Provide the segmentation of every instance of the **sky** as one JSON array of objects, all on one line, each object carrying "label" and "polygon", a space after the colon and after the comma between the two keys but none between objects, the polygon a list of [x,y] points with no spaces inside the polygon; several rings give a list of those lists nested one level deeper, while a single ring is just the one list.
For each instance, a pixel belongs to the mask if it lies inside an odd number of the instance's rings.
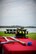
[{"label": "sky", "polygon": [[12,26],[10,25],[15,25],[28,26],[36,26],[36,0],[0,0],[0,26],[10,26],[8,25]]}]

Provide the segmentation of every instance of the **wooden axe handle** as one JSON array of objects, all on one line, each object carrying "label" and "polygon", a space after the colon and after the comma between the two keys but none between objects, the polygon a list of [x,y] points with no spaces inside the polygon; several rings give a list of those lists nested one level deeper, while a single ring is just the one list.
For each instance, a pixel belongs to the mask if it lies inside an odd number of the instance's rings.
[{"label": "wooden axe handle", "polygon": [[13,37],[9,37],[16,41],[24,45],[26,43],[22,41]]}]

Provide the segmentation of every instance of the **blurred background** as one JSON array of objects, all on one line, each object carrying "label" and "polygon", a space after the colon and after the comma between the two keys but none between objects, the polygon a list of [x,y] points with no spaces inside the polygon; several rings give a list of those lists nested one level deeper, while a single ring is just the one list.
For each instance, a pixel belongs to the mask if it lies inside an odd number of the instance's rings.
[{"label": "blurred background", "polygon": [[[14,25],[25,26],[36,26],[36,0],[0,0],[0,26],[10,26]],[[36,32],[36,28],[25,28],[30,32]],[[5,27],[4,29],[0,29],[0,31],[3,30],[5,30]]]},{"label": "blurred background", "polygon": [[0,0],[1,5],[0,3],[1,9],[1,13],[0,22],[0,26],[5,25],[3,26],[7,25],[5,26],[9,25],[7,26],[12,25],[16,25],[29,26],[35,26],[36,24],[36,0]]}]

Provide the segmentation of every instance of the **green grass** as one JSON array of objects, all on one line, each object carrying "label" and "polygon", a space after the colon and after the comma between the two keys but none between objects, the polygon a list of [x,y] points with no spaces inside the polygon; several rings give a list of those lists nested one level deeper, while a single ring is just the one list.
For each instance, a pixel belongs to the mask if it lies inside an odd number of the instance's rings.
[{"label": "green grass", "polygon": [[[35,40],[36,40],[36,33],[29,33],[28,36],[29,37]],[[15,36],[15,34],[5,34],[4,32],[0,32],[0,36]]]},{"label": "green grass", "polygon": [[36,40],[36,33],[29,33],[28,36],[29,37],[35,40]]},{"label": "green grass", "polygon": [[0,36],[15,36],[15,34],[5,34],[4,32],[0,32]]}]

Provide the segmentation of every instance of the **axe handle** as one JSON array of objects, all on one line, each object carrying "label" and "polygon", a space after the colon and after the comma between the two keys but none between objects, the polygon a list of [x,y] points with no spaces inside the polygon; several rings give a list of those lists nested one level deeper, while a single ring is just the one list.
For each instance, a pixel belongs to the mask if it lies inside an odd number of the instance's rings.
[{"label": "axe handle", "polygon": [[22,41],[13,37],[11,37],[12,39],[22,44],[26,43]]},{"label": "axe handle", "polygon": [[8,41],[10,40],[6,38],[8,37],[3,36],[3,38],[7,41]]},{"label": "axe handle", "polygon": [[0,42],[0,44],[2,44],[13,43],[16,41],[12,40],[8,40],[10,41]]}]

